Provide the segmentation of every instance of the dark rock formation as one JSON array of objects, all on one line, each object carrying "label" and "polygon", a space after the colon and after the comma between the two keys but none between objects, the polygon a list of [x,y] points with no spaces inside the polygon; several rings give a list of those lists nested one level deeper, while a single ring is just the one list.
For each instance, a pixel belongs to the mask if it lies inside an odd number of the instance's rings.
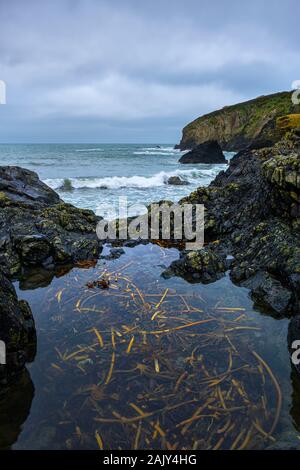
[{"label": "dark rock formation", "polygon": [[19,436],[22,431],[23,425],[29,415],[34,395],[34,386],[29,373],[26,368],[9,387],[9,392],[2,395],[0,394],[0,450],[9,450],[15,442],[17,442]]},{"label": "dark rock formation", "polygon": [[10,280],[0,270],[0,340],[5,343],[6,351],[6,365],[0,364],[0,393],[4,386],[8,384],[11,378],[19,372],[24,367],[25,363],[33,360],[35,355],[36,347],[36,337],[34,321],[30,308],[27,302],[23,300],[18,301],[15,290]]},{"label": "dark rock formation", "polygon": [[0,265],[12,275],[17,275],[25,266],[44,265],[53,265],[61,263],[70,263],[81,260],[96,258],[101,247],[95,231],[96,224],[98,219],[92,211],[79,209],[63,202],[55,192],[39,180],[37,174],[31,171],[16,167],[0,167]]},{"label": "dark rock formation", "polygon": [[220,146],[216,140],[210,140],[197,145],[194,149],[187,153],[182,156],[179,161],[181,163],[187,163],[185,164],[194,163],[217,164],[222,163],[227,163]]},{"label": "dark rock formation", "polygon": [[300,442],[296,431],[287,431],[281,434],[280,435],[280,439],[275,442],[267,447],[266,448],[267,451],[299,451],[300,449]]},{"label": "dark rock formation", "polygon": [[[299,311],[300,291],[300,133],[296,130],[287,133],[274,147],[242,151],[232,159],[228,169],[220,173],[208,188],[201,187],[189,196],[181,200],[181,204],[185,203],[204,204],[206,212],[205,219],[205,236],[206,246],[204,251],[209,249],[234,256],[230,267],[232,281],[249,288],[256,303],[281,315],[287,315]],[[184,255],[186,259],[181,259],[182,276],[190,277],[190,270],[184,267],[189,265],[188,255]]]},{"label": "dark rock formation", "polygon": [[73,191],[74,188],[73,188],[71,180],[67,179],[64,179],[64,180],[63,184],[58,188],[62,191]]},{"label": "dark rock formation", "polygon": [[30,308],[25,301],[18,301],[14,287],[9,279],[13,277],[20,278],[23,272],[35,268],[43,268],[50,273],[55,271],[58,266],[68,264],[68,268],[78,261],[88,260],[97,258],[101,249],[101,244],[96,235],[96,226],[98,219],[92,211],[79,209],[63,202],[55,192],[42,182],[34,172],[17,167],[0,167],[0,264],[1,268],[0,277],[0,340],[5,342],[7,355],[7,365],[0,367],[0,383],[6,383],[23,368],[25,363],[29,361],[34,357],[36,340],[34,322]]},{"label": "dark rock formation", "polygon": [[125,252],[123,248],[111,248],[109,254],[105,256],[101,256],[101,260],[102,259],[110,260],[117,259],[122,256]]},{"label": "dark rock formation", "polygon": [[190,184],[188,182],[183,180],[178,176],[172,176],[168,178],[167,184],[172,185],[186,185]]},{"label": "dark rock formation", "polygon": [[289,307],[292,302],[292,292],[273,276],[265,272],[257,272],[255,275],[244,281],[243,285],[251,290],[251,296],[255,303],[256,307],[266,311],[274,311],[280,314],[285,315],[289,311]]},{"label": "dark rock formation", "polygon": [[262,96],[243,103],[232,105],[202,116],[193,121],[184,128],[182,138],[180,144],[175,148],[180,148],[181,150],[192,149],[199,144],[209,140],[217,140],[220,144],[223,150],[235,151],[244,149],[251,145],[254,139],[260,148],[273,145],[281,138],[282,132],[275,130],[275,122],[277,117],[287,114],[300,112],[300,107],[293,104],[291,98],[291,92],[282,92],[266,96]]},{"label": "dark rock formation", "polygon": [[224,274],[226,270],[226,262],[225,257],[220,256],[216,253],[209,249],[204,249],[200,251],[191,251],[186,253],[182,252],[180,259],[173,262],[167,270],[162,273],[164,278],[169,278],[175,275],[178,276],[183,277],[191,282],[211,283],[221,278]]}]

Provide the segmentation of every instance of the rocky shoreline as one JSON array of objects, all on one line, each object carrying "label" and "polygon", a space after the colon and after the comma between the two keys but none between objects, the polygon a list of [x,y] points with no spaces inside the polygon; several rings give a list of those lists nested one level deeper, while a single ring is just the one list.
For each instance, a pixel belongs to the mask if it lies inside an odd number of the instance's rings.
[{"label": "rocky shoreline", "polygon": [[34,322],[30,308],[26,302],[18,300],[11,280],[20,278],[28,270],[39,267],[44,267],[50,274],[59,266],[98,258],[102,248],[96,234],[96,225],[99,219],[92,211],[79,209],[69,204],[64,203],[54,191],[40,181],[36,173],[17,167],[0,167],[0,322],[1,340],[6,342],[7,366],[0,365],[0,384],[5,384],[28,362],[33,359],[36,341]]},{"label": "rocky shoreline", "polygon": [[173,263],[167,271],[166,276],[178,275],[197,282],[212,282],[225,274],[229,269],[232,281],[251,290],[252,297],[259,307],[274,315],[285,316],[295,314],[299,311],[300,287],[300,131],[290,131],[273,147],[255,149],[255,142],[251,148],[240,152],[230,161],[228,169],[220,173],[208,188],[202,187],[180,201],[180,203],[205,204],[205,248],[199,252],[182,252],[180,260]]},{"label": "rocky shoreline", "polygon": [[[226,171],[222,171],[208,187],[200,187],[178,203],[205,204],[205,246],[202,250],[189,252],[181,251],[179,260],[174,262],[164,273],[165,277],[180,276],[191,282],[211,283],[221,278],[228,270],[234,283],[248,288],[254,301],[258,308],[278,317],[295,315],[299,312],[300,288],[300,131],[288,131],[281,140],[272,146],[264,148],[252,142],[251,147],[240,152],[232,159]],[[99,218],[91,211],[79,209],[62,201],[56,193],[39,180],[35,173],[18,167],[0,167],[0,218],[1,222],[0,237],[0,326],[2,338],[7,344],[8,367],[0,365],[0,383],[5,384],[34,357],[36,341],[34,322],[28,303],[17,299],[11,280],[18,279],[32,269],[44,268],[51,274],[58,266],[73,265],[81,261],[98,259],[103,246],[97,238],[95,229]]]},{"label": "rocky shoreline", "polygon": [[27,267],[44,265],[50,268],[60,264],[73,263],[80,260],[97,258],[102,247],[96,235],[95,228],[99,218],[90,210],[79,209],[62,201],[56,192],[40,181],[36,173],[17,167],[0,167],[0,264],[3,270],[11,276],[17,276]]}]

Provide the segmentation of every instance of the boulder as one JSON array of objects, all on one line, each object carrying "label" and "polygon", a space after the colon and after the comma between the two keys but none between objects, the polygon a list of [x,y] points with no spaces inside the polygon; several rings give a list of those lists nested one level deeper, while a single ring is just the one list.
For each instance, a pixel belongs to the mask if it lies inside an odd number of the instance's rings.
[{"label": "boulder", "polygon": [[250,289],[251,291],[251,296],[257,306],[264,310],[274,312],[281,316],[282,315],[289,311],[289,306],[292,301],[292,295],[291,291],[283,286],[281,282],[269,274],[264,272],[258,272],[253,276],[246,280],[242,285]]},{"label": "boulder", "polygon": [[168,178],[167,183],[167,184],[172,185],[188,185],[189,183],[187,181],[183,180],[178,176],[172,176]]},{"label": "boulder", "polygon": [[209,248],[205,248],[199,251],[182,252],[180,259],[172,262],[169,268],[161,274],[165,278],[169,278],[173,276],[179,276],[191,282],[211,283],[223,277],[227,268],[226,261],[224,257],[214,252]]},{"label": "boulder", "polygon": [[92,211],[78,208],[63,202],[55,191],[39,180],[38,175],[31,171],[17,167],[0,167],[0,265],[12,275],[18,275],[24,268],[35,266],[72,263],[82,260],[98,258],[102,245],[96,234],[96,225],[100,219]]},{"label": "boulder", "polygon": [[117,259],[122,256],[125,252],[123,248],[111,248],[109,254],[105,256],[101,256],[101,260],[102,259],[110,260]]},{"label": "boulder", "polygon": [[191,164],[199,163],[210,164],[218,164],[227,163],[221,148],[216,140],[210,140],[196,146],[195,148],[182,156],[179,161],[180,163]]}]

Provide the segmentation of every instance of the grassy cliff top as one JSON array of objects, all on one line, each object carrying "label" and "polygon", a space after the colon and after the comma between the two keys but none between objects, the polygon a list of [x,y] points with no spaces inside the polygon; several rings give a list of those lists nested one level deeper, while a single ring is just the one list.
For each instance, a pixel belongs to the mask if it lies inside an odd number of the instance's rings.
[{"label": "grassy cliff top", "polygon": [[191,147],[210,139],[217,139],[224,149],[229,149],[239,150],[250,144],[252,140],[258,136],[267,125],[277,117],[286,114],[299,111],[299,106],[293,105],[291,98],[292,92],[285,91],[269,95],[264,95],[248,101],[224,107],[221,109],[204,115],[196,119],[184,127],[182,139],[180,145],[182,149]]}]

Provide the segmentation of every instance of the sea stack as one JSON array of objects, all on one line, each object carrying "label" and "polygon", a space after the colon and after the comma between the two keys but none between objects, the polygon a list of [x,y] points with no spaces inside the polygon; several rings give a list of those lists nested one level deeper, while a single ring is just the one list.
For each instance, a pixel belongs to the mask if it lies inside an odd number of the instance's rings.
[{"label": "sea stack", "polygon": [[221,148],[219,144],[216,140],[209,140],[205,142],[198,145],[192,150],[185,154],[180,158],[179,162],[189,164],[189,163],[196,164],[194,163],[214,164],[227,163]]}]

